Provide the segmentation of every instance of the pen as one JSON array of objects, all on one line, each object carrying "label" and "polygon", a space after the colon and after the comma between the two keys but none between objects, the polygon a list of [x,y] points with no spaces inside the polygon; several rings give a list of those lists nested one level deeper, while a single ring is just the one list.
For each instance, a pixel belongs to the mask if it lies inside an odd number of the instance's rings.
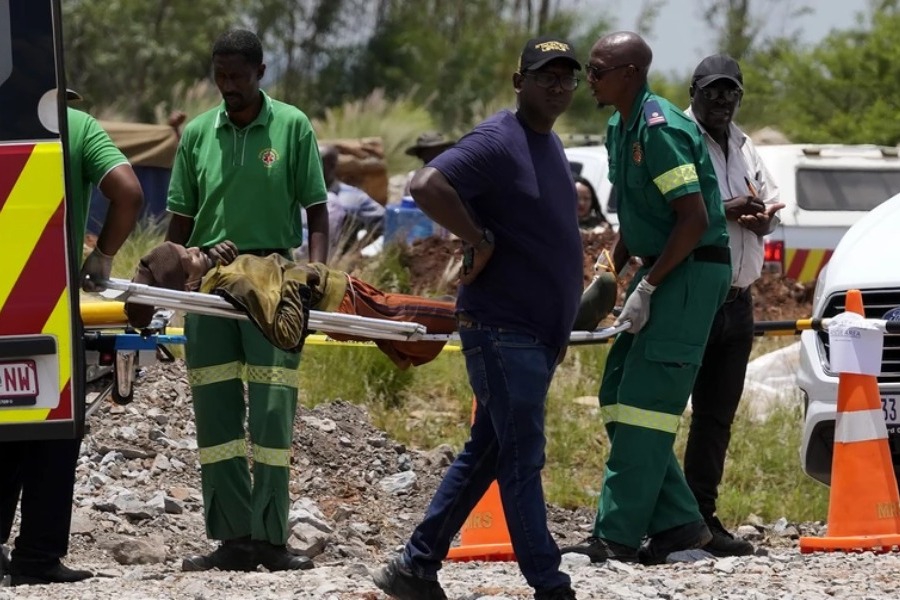
[{"label": "pen", "polygon": [[747,185],[748,189],[749,192],[752,197],[757,197],[758,195],[757,191],[755,187],[751,181],[747,176],[744,176],[744,179]]}]

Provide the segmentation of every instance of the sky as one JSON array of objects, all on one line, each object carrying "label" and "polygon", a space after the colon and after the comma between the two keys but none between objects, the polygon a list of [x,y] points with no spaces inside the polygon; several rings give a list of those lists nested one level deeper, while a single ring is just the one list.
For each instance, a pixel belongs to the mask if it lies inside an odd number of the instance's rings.
[{"label": "sky", "polygon": [[[695,0],[665,0],[665,4],[655,22],[652,36],[648,36],[647,40],[654,52],[653,68],[658,71],[688,75],[702,58],[715,52],[715,34],[709,30],[701,17],[700,6],[705,3]],[[833,29],[846,29],[854,24],[856,14],[866,9],[868,0],[812,0],[788,2],[784,0],[757,0],[752,4],[760,10],[767,9],[771,12],[763,35],[771,37],[798,31],[802,42],[817,43]],[[617,26],[622,29],[633,30],[642,4],[642,0],[570,0],[567,4],[573,4],[583,11],[593,3],[602,4],[618,21]],[[788,19],[783,8],[787,4],[810,6],[814,12],[795,19]]]}]

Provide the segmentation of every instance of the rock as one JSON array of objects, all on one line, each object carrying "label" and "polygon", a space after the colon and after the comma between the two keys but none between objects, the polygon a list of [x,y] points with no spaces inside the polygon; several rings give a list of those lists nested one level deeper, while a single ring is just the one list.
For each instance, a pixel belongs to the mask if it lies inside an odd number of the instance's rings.
[{"label": "rock", "polygon": [[154,536],[146,539],[136,538],[119,539],[111,542],[101,543],[102,547],[121,565],[141,565],[161,563],[165,562],[167,557],[166,549],[162,538]]},{"label": "rock", "polygon": [[378,484],[382,490],[390,494],[399,495],[406,494],[415,489],[416,489],[417,477],[414,471],[405,471],[383,478]]}]

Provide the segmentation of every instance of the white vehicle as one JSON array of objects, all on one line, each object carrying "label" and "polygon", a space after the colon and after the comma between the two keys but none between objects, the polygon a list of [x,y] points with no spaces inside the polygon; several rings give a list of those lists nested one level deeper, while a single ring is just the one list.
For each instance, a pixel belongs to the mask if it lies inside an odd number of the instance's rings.
[{"label": "white vehicle", "polygon": [[608,155],[606,147],[602,144],[564,148],[573,173],[582,176],[591,183],[597,193],[602,212],[613,228],[618,228],[618,221],[615,198],[612,185],[608,178]]},{"label": "white vehicle", "polygon": [[[812,318],[827,318],[843,312],[847,289],[861,289],[866,316],[870,318],[892,318],[887,314],[900,306],[900,273],[896,259],[900,254],[900,194],[897,194],[861,218],[843,237],[819,277],[814,294]],[[801,343],[798,384],[804,396],[805,418],[801,451],[801,461],[804,471],[812,477],[826,484],[830,482],[837,395],[838,375],[830,370],[828,337],[826,332],[804,331],[801,335]],[[900,334],[885,334],[880,377],[878,381],[884,417],[888,427],[891,452],[895,470],[900,470]]]},{"label": "white vehicle", "polygon": [[868,212],[890,197],[900,192],[900,160],[897,148],[868,145],[757,145],[757,151],[780,191],[780,201],[787,206],[779,212],[781,224],[766,240],[766,266],[800,282],[814,281],[847,230]]}]

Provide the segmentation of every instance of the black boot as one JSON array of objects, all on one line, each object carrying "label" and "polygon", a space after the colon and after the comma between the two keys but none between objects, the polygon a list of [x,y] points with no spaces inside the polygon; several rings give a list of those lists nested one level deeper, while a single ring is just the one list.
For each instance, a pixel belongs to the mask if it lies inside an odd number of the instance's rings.
[{"label": "black boot", "polygon": [[50,584],[55,583],[72,583],[84,580],[94,576],[91,572],[84,570],[78,570],[67,567],[58,561],[50,564],[28,565],[23,566],[13,559],[9,564],[10,586]]},{"label": "black boot", "polygon": [[307,557],[294,554],[284,545],[278,545],[260,540],[255,540],[254,544],[256,548],[258,562],[267,569],[272,572],[276,571],[305,570],[314,568],[314,564],[312,560]]},{"label": "black boot", "polygon": [[600,563],[609,560],[615,560],[623,562],[638,562],[638,550],[634,548],[594,536],[590,536],[580,544],[562,547],[560,550],[561,554],[573,553],[582,554],[590,558],[591,563]]},{"label": "black boot", "polygon": [[254,571],[259,563],[255,554],[255,547],[248,537],[229,540],[224,540],[216,550],[206,555],[197,555],[189,556],[183,559],[182,570],[190,572],[205,571],[216,568],[225,571]]},{"label": "black boot", "polygon": [[712,535],[704,521],[700,520],[671,528],[651,536],[648,541],[644,543],[637,553],[641,564],[648,565],[664,564],[668,555],[675,552],[701,548],[712,540]]},{"label": "black boot", "polygon": [[754,553],[754,548],[752,544],[744,539],[736,537],[727,530],[718,518],[714,516],[705,521],[712,535],[712,540],[702,548],[717,557],[738,556],[747,556]]}]

